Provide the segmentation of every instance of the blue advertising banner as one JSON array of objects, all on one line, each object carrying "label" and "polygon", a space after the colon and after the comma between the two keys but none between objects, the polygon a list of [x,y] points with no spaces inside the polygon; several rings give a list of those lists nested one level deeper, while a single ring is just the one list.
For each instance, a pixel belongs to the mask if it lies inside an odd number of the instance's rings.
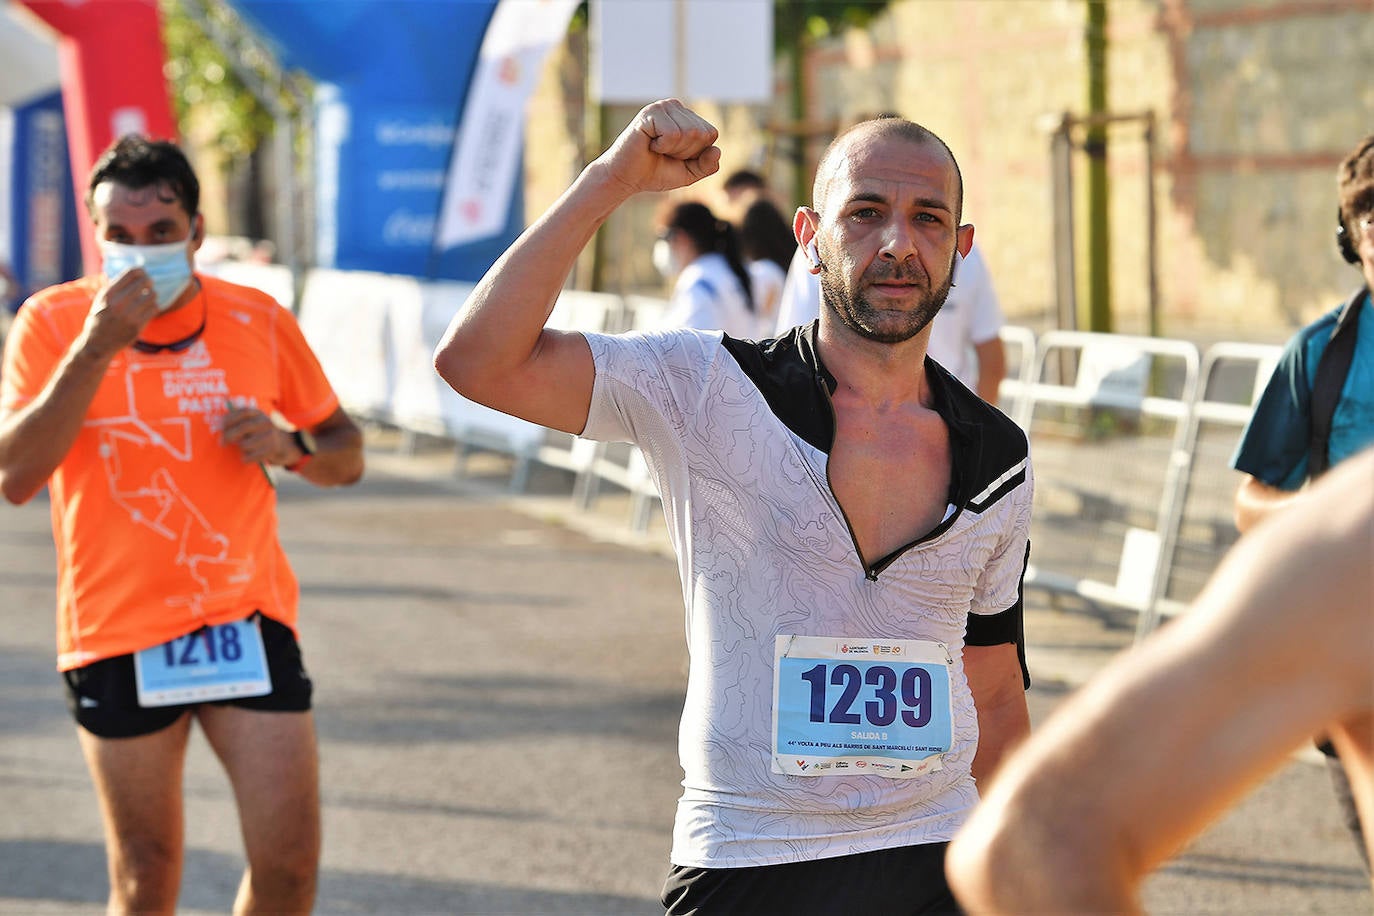
[{"label": "blue advertising banner", "polygon": [[477,280],[523,229],[523,198],[516,192],[506,215],[504,231],[482,241],[435,253],[433,243],[456,126],[486,28],[498,0],[235,0],[231,4],[255,27],[287,67],[303,70],[319,83],[316,147],[317,260],[320,266],[346,270],[365,270],[437,279]]},{"label": "blue advertising banner", "polygon": [[18,297],[4,304],[15,310],[25,294],[81,276],[82,266],[75,197],[69,163],[67,139],[61,92],[51,93],[12,110],[12,138],[10,186],[11,200],[9,233],[11,268],[19,284]]}]

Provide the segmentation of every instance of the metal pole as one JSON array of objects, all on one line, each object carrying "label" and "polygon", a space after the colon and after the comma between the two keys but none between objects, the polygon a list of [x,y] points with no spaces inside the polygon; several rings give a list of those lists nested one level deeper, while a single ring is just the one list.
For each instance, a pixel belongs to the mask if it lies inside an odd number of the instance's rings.
[{"label": "metal pole", "polygon": [[1160,327],[1157,252],[1158,243],[1157,212],[1155,196],[1154,140],[1155,134],[1155,115],[1152,110],[1145,114],[1144,138],[1146,159],[1145,178],[1147,201],[1147,258],[1149,325],[1150,336],[1159,336],[1161,331]]},{"label": "metal pole", "polygon": [[294,204],[297,194],[297,184],[293,153],[293,131],[291,118],[283,113],[274,118],[273,157],[277,174],[277,189],[275,211],[276,230],[279,241],[279,258],[291,271],[294,278],[300,269],[299,245]]},{"label": "metal pole", "polygon": [[674,97],[685,103],[687,88],[687,42],[686,33],[687,17],[686,0],[675,0]]},{"label": "metal pole", "polygon": [[[1096,332],[1112,332],[1113,326],[1110,274],[1110,249],[1109,178],[1107,168],[1107,133],[1105,125],[1091,122],[1083,146],[1088,158],[1089,329]],[[1105,0],[1086,0],[1087,20],[1085,39],[1087,56],[1088,108],[1090,116],[1105,113],[1107,100],[1107,5]]]},{"label": "metal pole", "polygon": [[316,240],[317,236],[315,180],[316,164],[315,102],[313,96],[308,97],[302,92],[299,110],[300,123],[299,130],[302,147],[299,163],[301,171],[300,195],[298,205],[301,246],[301,262],[302,276],[297,282],[304,284],[304,274],[315,266],[317,259]]},{"label": "metal pole", "polygon": [[[795,11],[785,18],[782,27],[789,30],[790,57],[789,62],[791,80],[789,103],[792,123],[803,129],[807,119],[807,106],[805,76],[805,60],[807,43],[804,11]],[[807,155],[810,145],[810,136],[803,130],[799,130],[792,138],[790,154],[792,169],[792,201],[797,204],[811,204],[812,177],[809,171]]]},{"label": "metal pole", "polygon": [[1065,111],[1051,137],[1053,217],[1054,230],[1053,234],[1055,277],[1056,324],[1060,330],[1077,330],[1077,319],[1076,265],[1074,219],[1074,191],[1071,136],[1072,116]]}]

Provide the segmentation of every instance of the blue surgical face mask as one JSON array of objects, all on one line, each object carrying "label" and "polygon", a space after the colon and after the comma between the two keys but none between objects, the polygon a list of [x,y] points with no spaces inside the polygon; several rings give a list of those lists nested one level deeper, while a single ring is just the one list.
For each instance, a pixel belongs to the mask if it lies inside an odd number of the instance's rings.
[{"label": "blue surgical face mask", "polygon": [[100,240],[105,276],[113,280],[132,267],[143,267],[153,285],[159,311],[166,311],[192,281],[192,271],[187,252],[187,241],[181,241],[158,245],[136,245]]}]

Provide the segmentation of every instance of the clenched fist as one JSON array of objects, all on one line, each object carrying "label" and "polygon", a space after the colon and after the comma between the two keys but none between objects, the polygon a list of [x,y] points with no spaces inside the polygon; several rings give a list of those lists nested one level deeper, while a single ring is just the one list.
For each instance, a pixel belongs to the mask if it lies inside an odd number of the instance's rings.
[{"label": "clenched fist", "polygon": [[653,102],[641,110],[635,118],[597,162],[608,170],[611,177],[628,188],[630,194],[645,191],[666,191],[687,186],[719,170],[720,150],[714,145],[718,135],[717,128],[675,99]]}]

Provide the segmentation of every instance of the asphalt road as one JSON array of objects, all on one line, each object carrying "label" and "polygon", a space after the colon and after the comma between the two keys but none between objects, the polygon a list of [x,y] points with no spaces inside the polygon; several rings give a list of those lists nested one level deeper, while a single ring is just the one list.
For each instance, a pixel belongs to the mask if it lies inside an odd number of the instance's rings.
[{"label": "asphalt road", "polygon": [[[481,479],[458,485],[448,475],[443,456],[373,453],[366,481],[351,490],[319,492],[288,476],[281,485],[282,536],[303,585],[302,630],[307,664],[315,680],[326,825],[318,913],[608,914],[656,912],[681,774],[676,761],[676,723],[684,688],[685,656],[677,572],[655,537],[631,547],[590,536],[618,527],[572,511],[555,477],[535,484],[546,495],[513,501]],[[46,501],[0,512],[0,839],[0,913],[101,913],[107,889],[98,812],[53,667],[53,562]],[[1151,881],[1144,899],[1153,913],[1370,913],[1369,884],[1334,809],[1324,770],[1302,754]],[[214,757],[197,733],[186,771],[187,854],[181,901],[183,913],[228,912],[243,863],[231,795]],[[1039,719],[1070,689],[1130,640],[1132,622],[1085,608],[1053,606],[1032,594],[1028,618],[1034,718]],[[1160,766],[1185,768],[1188,760],[1160,761]]]}]

